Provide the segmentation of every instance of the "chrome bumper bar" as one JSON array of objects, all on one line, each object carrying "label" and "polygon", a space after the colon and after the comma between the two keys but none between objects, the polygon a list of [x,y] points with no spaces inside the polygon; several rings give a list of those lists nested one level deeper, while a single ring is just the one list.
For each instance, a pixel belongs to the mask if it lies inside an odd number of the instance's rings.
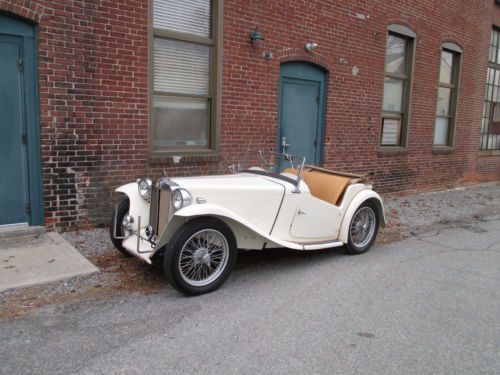
[{"label": "chrome bumper bar", "polygon": [[[140,235],[141,225],[141,216],[138,216],[138,220],[137,224],[138,230],[136,231],[130,231],[132,232],[130,236],[118,236],[117,231],[117,215],[118,205],[115,205],[114,220],[114,226],[113,235],[115,239],[122,240],[127,239],[132,235],[136,235],[137,237],[137,242],[136,249],[137,253],[141,254],[154,252],[155,251],[156,243],[147,238]],[[152,250],[142,251],[140,249],[140,240],[144,240],[150,243],[151,245]]]}]

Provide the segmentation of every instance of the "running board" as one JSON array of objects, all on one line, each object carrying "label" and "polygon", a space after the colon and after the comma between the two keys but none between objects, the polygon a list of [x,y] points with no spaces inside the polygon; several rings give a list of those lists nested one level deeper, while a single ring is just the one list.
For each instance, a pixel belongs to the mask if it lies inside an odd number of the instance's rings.
[{"label": "running board", "polygon": [[303,250],[315,250],[326,249],[335,247],[339,247],[345,245],[340,241],[327,241],[329,242],[311,243],[302,243]]},{"label": "running board", "polygon": [[278,240],[274,239],[269,241],[279,246],[295,250],[307,251],[312,250],[317,250],[326,249],[330,248],[344,246],[343,242],[336,240],[332,241],[328,241],[308,243],[302,243],[283,240]]}]

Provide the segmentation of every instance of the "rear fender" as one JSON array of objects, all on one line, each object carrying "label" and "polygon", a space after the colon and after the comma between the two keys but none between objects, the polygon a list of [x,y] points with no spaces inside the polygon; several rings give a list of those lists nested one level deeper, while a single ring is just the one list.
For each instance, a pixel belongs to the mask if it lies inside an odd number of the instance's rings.
[{"label": "rear fender", "polygon": [[360,205],[367,201],[370,201],[374,203],[377,209],[377,213],[380,220],[380,226],[384,227],[386,223],[382,199],[377,193],[372,190],[363,190],[356,195],[351,201],[344,215],[339,233],[339,240],[347,244],[348,238],[349,227],[353,216],[356,211]]}]

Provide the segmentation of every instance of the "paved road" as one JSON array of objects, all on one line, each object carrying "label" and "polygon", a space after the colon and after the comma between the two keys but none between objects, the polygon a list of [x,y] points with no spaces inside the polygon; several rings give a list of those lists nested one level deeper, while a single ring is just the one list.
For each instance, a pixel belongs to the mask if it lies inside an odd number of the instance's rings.
[{"label": "paved road", "polygon": [[481,222],[429,233],[400,242],[374,248],[367,254],[354,257],[344,255],[339,251],[303,254],[278,251],[242,254],[237,268],[222,289],[213,294],[192,298],[183,297],[167,286],[162,293],[150,296],[134,295],[125,299],[85,302],[47,307],[30,316],[0,323],[0,373],[5,374],[188,374],[192,373],[217,374],[500,374],[500,214]]}]

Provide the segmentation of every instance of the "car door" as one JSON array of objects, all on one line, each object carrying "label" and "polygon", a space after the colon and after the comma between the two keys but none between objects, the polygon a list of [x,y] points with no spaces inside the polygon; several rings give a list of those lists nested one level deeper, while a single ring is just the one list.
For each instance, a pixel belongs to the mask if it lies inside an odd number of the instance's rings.
[{"label": "car door", "polygon": [[333,240],[337,238],[341,221],[341,210],[336,206],[322,200],[316,198],[308,192],[302,192],[295,213],[290,229],[290,235],[295,238],[300,239],[315,240],[320,241]]}]

